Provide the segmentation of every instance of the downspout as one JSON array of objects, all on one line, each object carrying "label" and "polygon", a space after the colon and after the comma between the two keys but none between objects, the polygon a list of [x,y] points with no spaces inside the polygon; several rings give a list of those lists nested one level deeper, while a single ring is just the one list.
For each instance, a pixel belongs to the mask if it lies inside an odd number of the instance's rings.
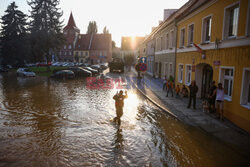
[{"label": "downspout", "polygon": [[175,41],[175,53],[174,51],[175,55],[175,66],[174,71],[175,75],[174,73],[175,78],[174,76],[175,85],[177,83],[176,79],[177,77],[176,70],[177,72],[176,67],[177,69],[177,63],[176,65],[177,61],[176,63],[177,51],[177,42],[178,32],[178,28],[176,23],[176,19],[174,19],[174,26],[176,31],[175,36],[176,34]]}]

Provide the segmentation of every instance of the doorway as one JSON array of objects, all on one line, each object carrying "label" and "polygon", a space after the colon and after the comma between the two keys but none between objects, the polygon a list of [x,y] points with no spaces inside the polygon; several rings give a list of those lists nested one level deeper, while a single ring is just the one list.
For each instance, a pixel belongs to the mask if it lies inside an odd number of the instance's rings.
[{"label": "doorway", "polygon": [[213,80],[213,69],[209,64],[201,63],[203,64],[198,64],[196,67],[196,83],[199,89],[197,95],[197,97],[201,97],[199,98],[203,99],[207,98],[207,94],[208,95],[212,80]]}]

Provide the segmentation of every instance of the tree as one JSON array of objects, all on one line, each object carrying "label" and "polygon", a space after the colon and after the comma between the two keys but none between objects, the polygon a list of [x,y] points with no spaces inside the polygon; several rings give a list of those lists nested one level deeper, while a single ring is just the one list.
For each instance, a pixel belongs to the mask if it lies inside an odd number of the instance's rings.
[{"label": "tree", "polygon": [[27,17],[22,11],[18,10],[18,6],[13,2],[6,8],[8,9],[4,12],[7,13],[1,18],[2,22],[1,21],[2,27],[1,31],[2,49],[2,64],[5,65],[9,64],[14,65],[23,65],[24,62],[28,53],[26,52],[30,49],[27,49],[27,43],[26,41],[27,35],[26,31],[27,21],[26,22]]},{"label": "tree", "polygon": [[59,6],[60,0],[31,0],[27,3],[30,5],[31,9],[31,26],[30,24],[32,54],[34,59],[34,61],[42,61],[46,59],[48,63],[51,59],[52,54],[57,52],[64,42],[64,38],[62,32],[62,23],[60,19],[62,15],[61,9],[57,7]]},{"label": "tree", "polygon": [[98,32],[97,27],[97,25],[95,21],[90,21],[88,26],[87,33],[88,34],[92,34],[92,33],[96,34]]},{"label": "tree", "polygon": [[110,34],[109,31],[106,26],[105,26],[103,30],[103,34]]},{"label": "tree", "polygon": [[112,48],[116,48],[116,44],[115,41],[112,41]]}]

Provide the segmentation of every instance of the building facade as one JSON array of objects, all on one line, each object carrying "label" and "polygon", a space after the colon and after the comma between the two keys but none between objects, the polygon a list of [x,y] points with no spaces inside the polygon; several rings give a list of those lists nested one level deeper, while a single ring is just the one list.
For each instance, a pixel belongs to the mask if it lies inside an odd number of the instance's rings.
[{"label": "building facade", "polygon": [[217,83],[222,83],[226,93],[225,92],[224,113],[225,117],[240,127],[250,132],[250,37],[250,20],[249,12],[250,6],[250,0],[232,0],[228,1],[220,0],[211,0],[209,1],[203,0],[194,1],[191,7],[184,11],[177,20],[177,40],[176,63],[176,78],[175,83],[179,85],[190,85],[191,81],[195,80],[199,89],[197,96],[203,99],[208,97],[211,80]]},{"label": "building facade", "polygon": [[110,62],[112,59],[112,39],[111,34],[80,34],[80,30],[76,25],[72,14],[71,12],[68,23],[64,28],[63,31],[64,36],[66,40],[64,46],[60,50],[58,54],[57,60],[60,61],[69,62],[73,62],[86,63],[93,64]]}]

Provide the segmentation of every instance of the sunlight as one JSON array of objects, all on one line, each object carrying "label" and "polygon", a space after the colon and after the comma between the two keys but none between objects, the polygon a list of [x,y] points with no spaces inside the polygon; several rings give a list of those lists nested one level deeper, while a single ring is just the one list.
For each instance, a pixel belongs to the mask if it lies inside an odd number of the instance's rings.
[{"label": "sunlight", "polygon": [[137,96],[134,92],[129,92],[128,95],[128,99],[125,100],[125,109],[126,113],[125,111],[124,114],[126,118],[127,119],[128,119],[130,123],[132,123],[136,121],[137,109],[137,108],[139,104],[139,100]]},{"label": "sunlight", "polygon": [[134,50],[136,47],[136,38],[137,37],[133,36],[131,38],[131,45],[133,46],[131,46]]}]

